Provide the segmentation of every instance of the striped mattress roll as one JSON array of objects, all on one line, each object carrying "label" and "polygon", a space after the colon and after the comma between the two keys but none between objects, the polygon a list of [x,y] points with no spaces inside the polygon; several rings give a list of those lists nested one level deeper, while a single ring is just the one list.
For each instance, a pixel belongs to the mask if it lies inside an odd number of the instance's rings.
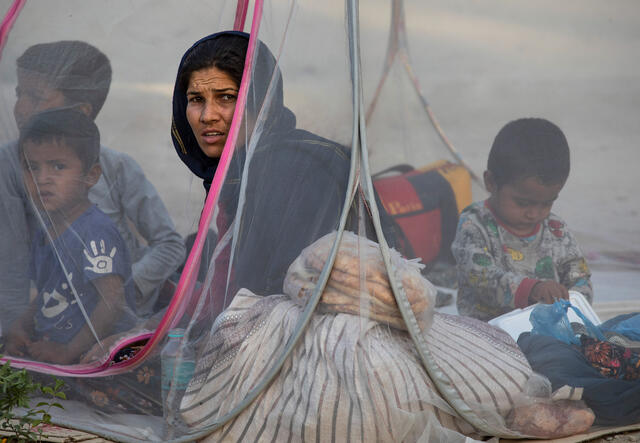
[{"label": "striped mattress roll", "polygon": [[427,346],[435,361],[437,374],[432,371],[433,376],[442,392],[446,391],[448,400],[459,404],[488,424],[494,435],[514,435],[514,431],[507,427],[505,420],[513,409],[526,400],[525,389],[533,372],[525,356],[511,337],[504,331],[479,320],[469,317],[436,313],[431,327],[426,333]]},{"label": "striped mattress roll", "polygon": [[[205,441],[315,441],[451,442],[484,436],[523,437],[527,431],[539,436],[558,437],[585,430],[566,425],[578,418],[587,430],[593,415],[578,402],[560,403],[529,396],[533,384],[542,378],[533,373],[524,355],[510,336],[502,330],[473,318],[436,313],[425,338],[433,366],[426,371],[408,334],[370,319],[343,313],[315,313],[300,341],[272,383],[240,414],[213,432]],[[186,423],[195,429],[213,424],[238,405],[273,365],[293,333],[303,308],[285,295],[260,297],[241,289],[228,309],[217,320],[207,345],[199,357],[195,374],[182,401],[181,413]],[[512,429],[514,411],[520,411],[526,422],[520,431]],[[533,407],[544,413],[530,421],[528,411]]]},{"label": "striped mattress roll", "polygon": [[[348,314],[320,314],[313,317],[299,344],[276,378],[260,396],[236,418],[214,432],[205,441],[324,441],[349,440],[358,442],[381,441],[417,441],[424,433],[447,437],[446,441],[464,440],[465,436],[478,436],[472,426],[462,419],[440,396],[422,366],[406,333]],[[281,351],[294,328],[302,308],[283,296],[262,297],[254,296],[243,290],[217,323],[217,330],[197,364],[196,373],[182,401],[181,412],[185,421],[192,427],[204,426],[223,416],[241,401],[250,389],[257,384]]]}]

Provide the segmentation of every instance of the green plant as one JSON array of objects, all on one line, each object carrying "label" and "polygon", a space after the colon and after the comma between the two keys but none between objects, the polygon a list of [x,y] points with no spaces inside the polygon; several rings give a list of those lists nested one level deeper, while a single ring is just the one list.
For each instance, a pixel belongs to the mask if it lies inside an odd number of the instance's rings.
[{"label": "green plant", "polygon": [[[67,399],[62,390],[65,382],[56,378],[53,386],[43,385],[34,381],[26,370],[18,370],[11,368],[10,361],[0,367],[0,430],[14,432],[13,438],[19,441],[39,441],[42,437],[42,430],[38,425],[51,423],[50,411],[52,407],[63,408],[61,404],[57,403],[57,399]],[[38,402],[33,409],[30,405],[30,396],[35,393],[41,395],[47,400]],[[15,408],[25,408],[23,413],[15,414]]]}]

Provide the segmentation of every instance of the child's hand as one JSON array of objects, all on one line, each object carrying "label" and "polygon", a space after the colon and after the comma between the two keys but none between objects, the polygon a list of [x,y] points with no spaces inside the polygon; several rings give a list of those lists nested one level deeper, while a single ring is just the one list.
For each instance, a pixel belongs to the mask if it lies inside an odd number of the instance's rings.
[{"label": "child's hand", "polygon": [[29,352],[32,357],[37,360],[51,363],[64,364],[68,364],[75,363],[70,360],[69,352],[66,345],[50,341],[41,340],[41,341],[33,342],[29,348]]},{"label": "child's hand", "polygon": [[32,344],[29,334],[21,327],[17,326],[17,327],[12,328],[7,336],[6,347],[6,355],[10,356],[23,357]]},{"label": "child's hand", "polygon": [[534,285],[529,296],[529,304],[534,304],[538,302],[549,304],[553,303],[559,299],[569,299],[568,289],[561,284],[554,281],[541,281]]}]

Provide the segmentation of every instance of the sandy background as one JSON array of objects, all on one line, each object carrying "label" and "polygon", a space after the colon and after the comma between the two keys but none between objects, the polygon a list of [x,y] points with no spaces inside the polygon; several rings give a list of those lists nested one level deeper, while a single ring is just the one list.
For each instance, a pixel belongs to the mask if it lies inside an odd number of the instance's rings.
[{"label": "sandy background", "polygon": [[[640,3],[633,0],[604,2],[595,0],[555,1],[460,0],[424,1],[406,1],[407,41],[412,63],[425,95],[449,138],[476,172],[483,173],[492,139],[502,125],[515,118],[529,116],[547,117],[564,129],[572,149],[572,173],[554,208],[577,233],[594,266],[596,291],[607,299],[638,300],[635,289],[640,285],[640,198],[638,188],[640,124]],[[182,234],[193,232],[204,197],[200,185],[177,159],[169,135],[172,87],[180,55],[199,37],[232,26],[234,5],[229,1],[195,2],[69,0],[65,1],[29,0],[15,25],[0,60],[0,144],[17,136],[12,114],[15,83],[14,60],[31,44],[62,39],[83,39],[99,47],[110,57],[114,72],[112,90],[97,121],[106,145],[129,153],[139,162],[164,199]],[[351,139],[351,98],[343,2],[301,2],[267,1],[260,37],[280,56],[287,104],[296,112],[300,126],[347,144]],[[367,136],[374,170],[405,161],[420,165],[448,156],[425,116],[405,73],[395,64],[368,126]],[[368,0],[360,3],[361,55],[363,66],[363,94],[368,105],[381,74],[387,43],[391,9],[388,1]],[[13,2],[0,0],[0,15]],[[475,198],[483,198],[482,190],[476,189]]]}]

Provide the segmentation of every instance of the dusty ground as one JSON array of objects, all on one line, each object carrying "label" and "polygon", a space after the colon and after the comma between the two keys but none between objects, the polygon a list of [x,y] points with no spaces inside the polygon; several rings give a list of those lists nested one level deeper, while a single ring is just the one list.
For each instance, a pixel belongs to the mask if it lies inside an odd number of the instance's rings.
[{"label": "dusty ground", "polygon": [[599,443],[606,443],[610,442],[617,443],[623,443],[640,442],[640,432],[630,432],[626,433],[620,434],[589,440],[590,442]]}]

